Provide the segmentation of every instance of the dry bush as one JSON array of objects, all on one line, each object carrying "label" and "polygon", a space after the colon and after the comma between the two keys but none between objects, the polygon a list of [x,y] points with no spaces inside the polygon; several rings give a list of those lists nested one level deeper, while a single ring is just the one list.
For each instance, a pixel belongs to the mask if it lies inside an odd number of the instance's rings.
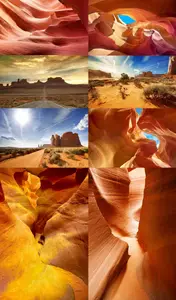
[{"label": "dry bush", "polygon": [[95,100],[99,99],[99,94],[96,88],[94,87],[93,87],[89,89],[89,96],[92,100],[96,101]]},{"label": "dry bush", "polygon": [[145,88],[144,90],[144,94],[146,102],[149,102],[159,107],[164,107],[162,106],[171,107],[176,107],[176,87],[174,86],[167,86],[157,85],[153,85],[153,86]]},{"label": "dry bush", "polygon": [[134,82],[134,84],[137,88],[142,89],[143,87],[141,83],[138,79],[135,79]]}]

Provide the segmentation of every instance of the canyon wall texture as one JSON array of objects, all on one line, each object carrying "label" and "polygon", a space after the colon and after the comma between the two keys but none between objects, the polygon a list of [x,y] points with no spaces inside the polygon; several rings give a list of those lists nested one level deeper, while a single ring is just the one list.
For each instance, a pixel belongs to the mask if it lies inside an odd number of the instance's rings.
[{"label": "canyon wall texture", "polygon": [[[173,119],[174,120],[176,116],[175,109],[143,109],[142,113],[138,115],[135,109],[92,109],[90,113],[89,138],[90,143],[89,154],[91,167],[123,167],[127,168],[132,167],[144,167],[148,168],[157,167],[163,167],[167,168],[176,166],[176,139],[176,130]],[[159,142],[158,145],[155,140],[155,136]],[[146,137],[145,134],[151,135]]]},{"label": "canyon wall texture", "polygon": [[19,169],[0,169],[0,176],[1,183],[0,188],[0,224],[1,242],[0,249],[1,257],[0,270],[2,275],[0,281],[0,299],[41,299],[45,300],[52,299],[80,299],[85,300],[87,297],[87,273],[88,263],[87,258],[88,228],[87,224],[88,218],[88,198],[87,169],[76,170],[76,169],[53,170],[33,169],[29,170]]},{"label": "canyon wall texture", "polygon": [[[98,287],[103,296],[96,299],[111,300],[127,300],[132,299],[143,300],[174,300],[176,296],[175,279],[176,272],[175,265],[175,201],[176,185],[175,181],[176,169],[145,169],[141,168],[127,169],[122,170],[118,168],[98,169],[91,168],[91,175],[93,179],[93,184],[90,191],[91,195],[89,207],[91,216],[95,219],[96,228],[103,228],[109,227],[111,239],[105,235],[101,235],[101,243],[98,242],[95,232],[92,232],[91,238],[95,244],[94,248],[99,250],[102,253],[101,262],[102,267],[104,262],[113,261],[118,253],[122,253],[121,243],[118,246],[119,240],[128,244],[128,250],[129,256],[119,275],[118,269],[124,261],[120,259],[118,264],[114,263],[109,280],[102,292],[102,286]],[[117,239],[116,245],[118,245],[115,253],[112,253],[110,259],[106,254],[106,250],[111,248],[113,238]],[[105,282],[108,275],[108,269],[103,273],[95,275],[97,281]],[[95,261],[97,251],[92,250],[90,263]],[[96,267],[99,263],[93,264],[89,266],[96,271]]]},{"label": "canyon wall texture", "polygon": [[47,1],[39,0],[0,0],[1,29],[0,30],[0,54],[38,54],[83,55],[87,54],[88,44],[87,29],[86,31],[87,23],[87,0],[64,0],[60,1],[54,0]]},{"label": "canyon wall texture", "polygon": [[[176,33],[175,26],[176,22],[175,1],[171,0],[167,2],[158,0],[146,2],[146,1],[141,2],[136,0],[130,1],[119,1],[112,0],[108,1],[89,1],[89,46],[90,54],[99,55],[124,55],[122,54],[131,55],[176,55]],[[128,24],[122,23],[118,17],[119,13],[121,15],[129,15],[134,21],[134,23]]]}]

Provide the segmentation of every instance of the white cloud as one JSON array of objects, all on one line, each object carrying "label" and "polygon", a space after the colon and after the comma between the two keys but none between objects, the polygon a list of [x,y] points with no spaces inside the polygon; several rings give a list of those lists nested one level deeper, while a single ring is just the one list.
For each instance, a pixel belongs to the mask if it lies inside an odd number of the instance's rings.
[{"label": "white cloud", "polygon": [[150,56],[144,56],[143,60],[141,61],[143,62],[147,62],[150,58]]},{"label": "white cloud", "polygon": [[138,69],[134,69],[134,72],[139,73],[140,73],[140,70]]},{"label": "white cloud", "polygon": [[88,129],[88,114],[85,114],[85,115],[80,121],[74,128],[76,131],[76,129],[81,131],[86,129],[87,127]]}]

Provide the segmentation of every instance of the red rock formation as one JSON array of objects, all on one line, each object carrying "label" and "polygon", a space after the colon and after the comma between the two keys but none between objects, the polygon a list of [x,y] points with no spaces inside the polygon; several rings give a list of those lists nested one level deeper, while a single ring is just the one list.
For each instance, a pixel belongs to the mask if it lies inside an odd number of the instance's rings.
[{"label": "red rock formation", "polygon": [[169,58],[169,59],[168,74],[171,75],[176,75],[176,57],[173,56]]},{"label": "red rock formation", "polygon": [[100,79],[104,78],[104,79],[108,78],[112,78],[111,73],[107,73],[100,70],[90,70],[89,68],[89,79]]},{"label": "red rock formation", "polygon": [[148,72],[143,72],[143,73],[136,76],[137,77],[153,77],[154,76],[152,72],[150,71],[146,71]]},{"label": "red rock formation", "polygon": [[[127,168],[132,167],[176,167],[176,128],[173,121],[176,116],[175,109],[144,109],[142,115],[138,117],[134,109],[95,109],[90,111],[89,151],[90,157],[90,166],[95,167],[123,167]],[[145,137],[144,132],[153,135],[159,139],[160,143],[158,147],[156,146],[156,142]]]},{"label": "red rock formation", "polygon": [[80,142],[79,135],[77,133],[67,132],[63,134],[61,138],[61,147],[80,147],[82,146]]}]

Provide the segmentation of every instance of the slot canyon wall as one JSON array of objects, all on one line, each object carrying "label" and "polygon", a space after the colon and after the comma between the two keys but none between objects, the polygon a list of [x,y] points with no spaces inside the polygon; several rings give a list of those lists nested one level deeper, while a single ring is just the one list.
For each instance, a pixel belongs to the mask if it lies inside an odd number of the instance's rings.
[{"label": "slot canyon wall", "polygon": [[[89,0],[89,46],[90,54],[95,55],[176,55],[176,33],[175,26],[176,22],[175,1],[171,0],[167,2],[158,0],[152,1],[139,1],[135,0],[131,1],[112,0],[108,1],[97,1]],[[119,20],[118,15],[124,15],[122,14],[130,16],[134,21],[134,23],[128,24],[124,24]]]},{"label": "slot canyon wall", "polygon": [[88,262],[87,254],[88,248],[88,186],[87,169],[64,169],[60,170],[48,169],[0,169],[0,233],[1,237],[0,250],[1,256],[0,271],[3,275],[0,279],[0,299],[20,299],[24,298],[28,300],[35,299],[49,300],[70,299],[80,299],[84,300],[87,298]]},{"label": "slot canyon wall", "polygon": [[[89,276],[94,275],[94,283],[97,282],[96,288],[91,284],[92,278],[90,278],[90,300],[97,299],[110,300],[127,300],[131,299],[142,300],[174,300],[176,296],[175,279],[176,272],[175,267],[175,250],[176,246],[175,239],[175,200],[176,184],[175,179],[176,169],[145,169],[141,168],[127,169],[111,168],[107,169],[98,169],[90,168],[92,185],[91,183],[89,206],[90,214],[89,226],[91,234],[90,238],[90,268]],[[96,228],[102,233],[98,238]],[[97,259],[97,253],[101,254],[99,259]]]},{"label": "slot canyon wall", "polygon": [[45,1],[41,0],[0,0],[0,12],[1,18],[0,25],[1,23],[0,34],[0,54],[44,54],[77,55],[86,55],[88,48],[87,23],[87,0],[64,0],[60,1],[56,0]]},{"label": "slot canyon wall", "polygon": [[[104,167],[120,167],[124,168],[143,167],[147,168],[160,167],[168,168],[176,166],[176,139],[176,130],[174,120],[176,116],[175,109],[143,109],[142,113],[138,115],[135,109],[93,109],[90,111],[89,140],[89,148],[90,166],[99,168]],[[153,139],[148,138],[144,135],[146,133],[158,138],[159,142],[158,146]]]}]

